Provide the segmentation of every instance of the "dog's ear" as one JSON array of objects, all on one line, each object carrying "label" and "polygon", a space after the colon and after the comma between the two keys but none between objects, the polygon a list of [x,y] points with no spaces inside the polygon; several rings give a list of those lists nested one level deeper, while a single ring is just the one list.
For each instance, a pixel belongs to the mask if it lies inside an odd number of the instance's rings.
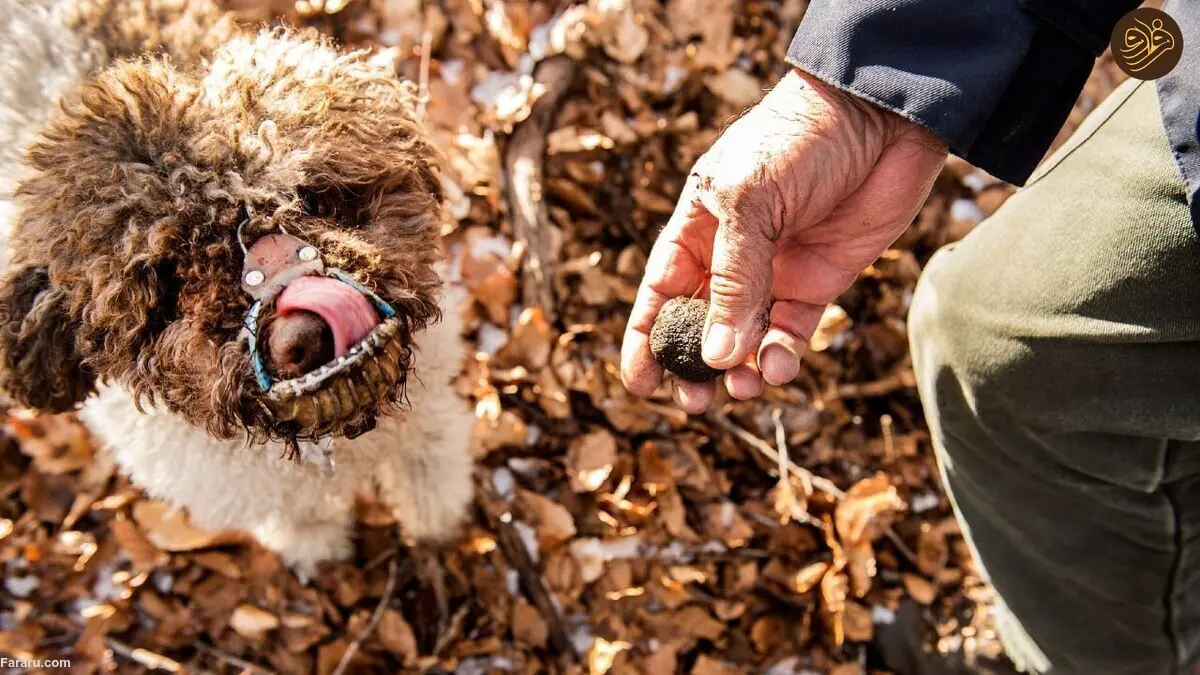
[{"label": "dog's ear", "polygon": [[95,379],[83,366],[75,348],[75,332],[70,325],[66,305],[66,294],[51,284],[47,270],[42,267],[24,266],[11,269],[0,282],[0,390],[25,407],[55,412],[69,411],[94,391]]}]

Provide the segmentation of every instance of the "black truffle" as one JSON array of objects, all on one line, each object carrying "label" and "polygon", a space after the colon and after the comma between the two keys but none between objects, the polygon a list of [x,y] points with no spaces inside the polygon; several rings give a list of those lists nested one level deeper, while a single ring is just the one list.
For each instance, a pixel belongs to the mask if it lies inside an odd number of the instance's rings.
[{"label": "black truffle", "polygon": [[707,382],[719,376],[723,371],[711,367],[704,362],[701,355],[703,331],[709,306],[708,300],[679,297],[667,301],[658,314],[650,332],[650,347],[655,360],[667,370],[685,380],[693,382]]}]

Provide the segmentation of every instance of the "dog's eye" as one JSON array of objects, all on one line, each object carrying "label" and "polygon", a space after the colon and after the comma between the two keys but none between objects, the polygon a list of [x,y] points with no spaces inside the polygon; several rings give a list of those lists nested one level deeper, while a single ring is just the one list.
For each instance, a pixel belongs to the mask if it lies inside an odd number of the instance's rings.
[{"label": "dog's eye", "polygon": [[339,227],[358,228],[363,218],[364,210],[369,209],[369,202],[366,198],[370,188],[366,186],[349,186],[341,185],[329,187],[323,186],[318,188],[310,187],[299,188],[299,195],[305,215],[317,218],[333,220]]},{"label": "dog's eye", "polygon": [[301,192],[301,196],[304,213],[307,215],[317,217],[324,217],[328,216],[330,210],[326,201],[313,191],[306,190]]}]

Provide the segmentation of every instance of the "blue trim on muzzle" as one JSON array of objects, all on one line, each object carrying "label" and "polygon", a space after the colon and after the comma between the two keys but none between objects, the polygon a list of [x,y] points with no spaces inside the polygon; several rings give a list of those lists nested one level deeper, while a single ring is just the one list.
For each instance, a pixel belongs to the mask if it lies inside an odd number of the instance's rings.
[{"label": "blue trim on muzzle", "polygon": [[[269,392],[274,382],[268,373],[258,348],[258,339],[259,321],[263,306],[263,301],[255,301],[248,310],[244,318],[243,324],[248,334],[248,342],[247,347],[251,355],[251,361],[257,383],[263,392]],[[372,291],[363,286],[342,270],[335,268],[329,268],[324,275],[343,282],[368,298],[384,320],[396,317],[396,310],[389,304]]]}]

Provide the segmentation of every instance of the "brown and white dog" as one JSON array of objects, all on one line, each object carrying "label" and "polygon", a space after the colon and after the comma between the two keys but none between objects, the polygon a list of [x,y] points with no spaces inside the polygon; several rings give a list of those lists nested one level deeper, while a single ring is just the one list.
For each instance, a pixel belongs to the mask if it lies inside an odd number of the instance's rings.
[{"label": "brown and white dog", "polygon": [[355,493],[372,489],[394,510],[404,534],[419,541],[453,536],[471,501],[470,411],[451,389],[463,352],[457,304],[440,276],[441,193],[434,150],[416,119],[414,90],[366,53],[343,53],[317,36],[281,30],[244,31],[208,0],[0,0],[0,234],[6,241],[0,290],[0,389],[24,406],[47,411],[77,410],[131,478],[153,496],[185,508],[201,527],[246,529],[303,574],[350,552]]}]

